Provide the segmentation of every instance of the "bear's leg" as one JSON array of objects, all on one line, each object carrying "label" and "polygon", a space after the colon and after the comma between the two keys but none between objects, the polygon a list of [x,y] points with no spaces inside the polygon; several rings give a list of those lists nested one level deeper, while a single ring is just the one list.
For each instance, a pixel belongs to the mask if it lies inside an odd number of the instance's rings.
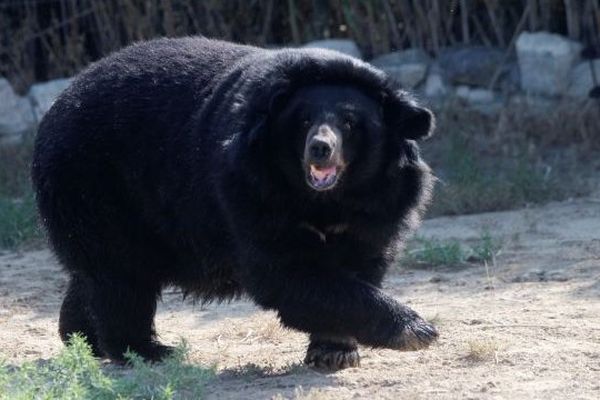
[{"label": "bear's leg", "polygon": [[350,337],[339,337],[328,335],[310,334],[310,342],[304,362],[310,366],[320,369],[335,371],[347,368],[356,367],[360,367],[360,357],[357,348],[357,343],[355,339]]},{"label": "bear's leg", "polygon": [[99,346],[110,359],[119,362],[125,361],[124,353],[130,350],[135,352],[148,361],[159,361],[171,352],[172,348],[161,344],[157,341],[154,326],[154,319],[157,299],[160,294],[160,287],[156,285],[138,279],[119,276],[112,276],[111,278],[105,277],[95,280],[91,292],[91,303]]},{"label": "bear's leg", "polygon": [[77,276],[73,276],[69,283],[66,295],[61,307],[59,321],[59,333],[62,341],[66,343],[72,334],[77,333],[84,335],[95,356],[102,356],[97,340],[95,330],[92,324],[89,306],[89,299],[86,295],[87,291],[83,279]]},{"label": "bear's leg", "polygon": [[243,277],[247,292],[260,306],[277,311],[281,321],[285,326],[305,332],[332,335],[343,338],[352,337],[365,346],[390,348],[405,351],[419,350],[427,347],[438,338],[437,330],[411,309],[392,298],[373,285],[350,276],[305,268],[292,264],[277,268],[261,268],[257,266],[250,267],[252,274],[248,274]]}]

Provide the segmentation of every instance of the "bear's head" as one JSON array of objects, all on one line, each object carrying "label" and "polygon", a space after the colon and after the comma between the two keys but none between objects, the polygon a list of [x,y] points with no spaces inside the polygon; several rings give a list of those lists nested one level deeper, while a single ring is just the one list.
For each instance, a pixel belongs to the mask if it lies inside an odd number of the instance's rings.
[{"label": "bear's head", "polygon": [[267,126],[266,151],[275,162],[274,168],[280,169],[290,182],[306,184],[311,190],[321,192],[334,190],[340,186],[352,187],[371,181],[392,163],[402,156],[403,142],[427,138],[432,132],[434,121],[432,113],[402,94],[391,96],[381,93],[376,97],[350,85],[328,84],[315,84],[298,88],[291,93],[280,93],[272,98]]}]

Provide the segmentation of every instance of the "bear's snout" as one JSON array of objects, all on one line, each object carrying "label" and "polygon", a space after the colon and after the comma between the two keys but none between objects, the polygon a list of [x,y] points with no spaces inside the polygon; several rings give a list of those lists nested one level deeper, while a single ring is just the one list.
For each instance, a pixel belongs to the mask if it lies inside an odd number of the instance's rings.
[{"label": "bear's snout", "polygon": [[308,136],[305,153],[305,159],[310,164],[321,166],[329,164],[333,161],[332,158],[338,157],[339,147],[339,141],[338,136],[330,126],[325,123],[317,128],[316,133]]},{"label": "bear's snout", "polygon": [[333,152],[333,146],[327,141],[317,137],[315,137],[310,141],[308,150],[310,156],[310,160],[316,163],[324,162],[328,160]]}]

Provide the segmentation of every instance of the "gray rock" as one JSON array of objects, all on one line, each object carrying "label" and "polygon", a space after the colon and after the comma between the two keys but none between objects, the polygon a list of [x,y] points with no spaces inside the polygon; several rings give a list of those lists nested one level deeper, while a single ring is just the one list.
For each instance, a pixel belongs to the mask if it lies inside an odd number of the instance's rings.
[{"label": "gray rock", "polygon": [[508,106],[515,109],[527,110],[528,113],[535,115],[543,115],[553,111],[560,103],[560,99],[546,97],[521,93],[509,97]]},{"label": "gray rock", "polygon": [[496,93],[490,90],[481,88],[472,88],[464,85],[456,88],[455,94],[457,98],[461,99],[469,106],[473,109],[483,114],[490,115],[495,115],[499,113],[503,106],[503,102],[500,96]]},{"label": "gray rock", "polygon": [[0,78],[0,144],[5,144],[17,142],[21,140],[23,134],[33,129],[35,124],[33,113],[30,102],[25,98],[17,95],[10,84],[6,79]]},{"label": "gray rock", "polygon": [[404,88],[412,89],[422,82],[426,74],[427,69],[426,65],[408,64],[395,66],[390,65],[379,68],[386,72],[391,77],[397,81]]},{"label": "gray rock", "polygon": [[36,121],[39,122],[43,116],[50,108],[57,97],[69,86],[73,79],[58,79],[42,83],[34,84],[30,89],[28,93],[28,97],[32,104]]},{"label": "gray rock", "polygon": [[422,49],[415,48],[413,49],[408,49],[400,51],[397,51],[381,55],[374,58],[369,62],[378,67],[382,66],[391,65],[411,64],[416,63],[425,64],[429,64],[431,60],[430,56]]},{"label": "gray rock", "polygon": [[450,91],[443,78],[440,73],[434,72],[429,74],[426,80],[423,88],[423,92],[426,97],[431,98],[440,98],[446,96]]},{"label": "gray rock", "polygon": [[[592,62],[588,61],[582,62],[572,69],[570,75],[570,84],[567,93],[570,96],[584,98],[588,97],[590,90],[595,86],[600,84],[600,60],[593,60]],[[594,82],[592,72],[592,68],[594,70],[597,82]]]},{"label": "gray rock", "polygon": [[581,44],[556,34],[545,32],[538,32],[534,33],[524,32],[517,38],[516,47],[521,78],[521,87],[526,93],[553,96],[559,96],[566,92],[569,80],[569,73],[574,64],[578,61],[581,48]]},{"label": "gray rock", "polygon": [[480,86],[487,87],[497,69],[502,65],[499,83],[510,78],[511,62],[501,65],[504,58],[504,51],[498,48],[479,46],[471,47],[453,47],[442,49],[439,54],[438,61],[440,67],[443,72],[445,77],[450,83],[474,86]]},{"label": "gray rock", "polygon": [[434,275],[434,276],[430,278],[429,282],[434,283],[441,283],[450,281],[450,279],[446,276],[438,274],[439,275]]},{"label": "gray rock", "polygon": [[379,56],[371,60],[371,64],[384,71],[399,82],[404,88],[414,88],[423,81],[427,73],[427,70],[431,60],[427,53],[420,49],[409,49],[407,50],[390,53]]},{"label": "gray rock", "polygon": [[479,88],[471,88],[467,86],[459,86],[456,90],[456,96],[466,101],[471,104],[488,104],[494,102],[496,99],[495,93],[487,89]]},{"label": "gray rock", "polygon": [[562,271],[552,271],[547,274],[548,278],[548,281],[563,282],[570,280],[570,277],[567,275]]},{"label": "gray rock", "polygon": [[510,281],[516,283],[527,282],[536,282],[545,281],[545,271],[539,270],[533,270],[513,277]]},{"label": "gray rock", "polygon": [[513,61],[506,64],[505,68],[503,68],[504,73],[498,83],[498,89],[502,90],[506,92],[515,93],[520,92],[521,86],[520,88],[521,79],[519,65],[517,61]]},{"label": "gray rock", "polygon": [[563,282],[567,281],[571,278],[566,275],[561,271],[551,271],[537,270],[533,270],[520,275],[513,277],[511,281],[516,283],[523,282]]},{"label": "gray rock", "polygon": [[311,48],[321,48],[325,49],[334,50],[359,59],[363,58],[362,54],[360,50],[354,41],[345,39],[329,39],[323,40],[313,41],[305,44],[304,47]]}]

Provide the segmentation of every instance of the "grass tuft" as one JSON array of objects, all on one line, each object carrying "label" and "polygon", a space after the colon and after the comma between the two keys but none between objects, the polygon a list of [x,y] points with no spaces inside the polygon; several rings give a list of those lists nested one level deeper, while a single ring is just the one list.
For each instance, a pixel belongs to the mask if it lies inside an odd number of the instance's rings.
[{"label": "grass tuft", "polygon": [[28,135],[22,143],[11,145],[6,145],[0,146],[0,197],[22,197],[31,191],[31,186],[29,176],[31,162],[33,150],[33,144],[32,135]]},{"label": "grass tuft", "polygon": [[459,242],[455,241],[443,242],[438,240],[419,237],[412,241],[406,253],[407,254],[406,261],[413,265],[434,266],[458,266],[464,264],[467,259],[467,254]]},{"label": "grass tuft", "polygon": [[471,255],[469,258],[470,261],[474,261],[482,263],[492,263],[493,265],[496,256],[500,251],[502,247],[502,240],[492,237],[488,231],[484,231],[482,235],[479,239],[477,243],[471,247]]},{"label": "grass tuft", "polygon": [[468,351],[466,357],[467,360],[479,362],[483,361],[494,360],[498,363],[498,353],[501,349],[500,345],[497,341],[489,339],[490,340],[474,340],[468,342]]},{"label": "grass tuft", "polygon": [[148,364],[134,353],[126,354],[130,368],[103,368],[99,360],[92,356],[91,349],[82,336],[74,335],[57,357],[43,363],[26,363],[18,367],[9,367],[5,364],[0,364],[0,400],[51,399],[64,400],[88,398],[102,400],[107,399],[149,399],[166,400],[188,398],[200,398],[205,383],[214,374],[212,370],[190,365],[187,360],[187,348],[184,342],[177,348],[173,355],[160,364]]},{"label": "grass tuft", "polygon": [[402,263],[412,267],[456,267],[465,266],[471,263],[493,263],[502,246],[501,240],[493,237],[485,230],[475,243],[471,245],[464,245],[455,240],[443,241],[436,239],[430,239],[422,237],[416,237],[408,243]]},{"label": "grass tuft", "polygon": [[14,199],[10,198],[0,197],[0,249],[12,249],[24,244],[33,242],[42,238],[43,234],[38,224],[37,213],[34,199],[32,193],[23,197]]},{"label": "grass tuft", "polygon": [[10,146],[0,146],[0,249],[13,249],[25,244],[33,242],[41,238],[43,234],[39,228],[35,203],[29,179],[29,172],[33,148],[31,139],[27,139],[24,143]]}]

